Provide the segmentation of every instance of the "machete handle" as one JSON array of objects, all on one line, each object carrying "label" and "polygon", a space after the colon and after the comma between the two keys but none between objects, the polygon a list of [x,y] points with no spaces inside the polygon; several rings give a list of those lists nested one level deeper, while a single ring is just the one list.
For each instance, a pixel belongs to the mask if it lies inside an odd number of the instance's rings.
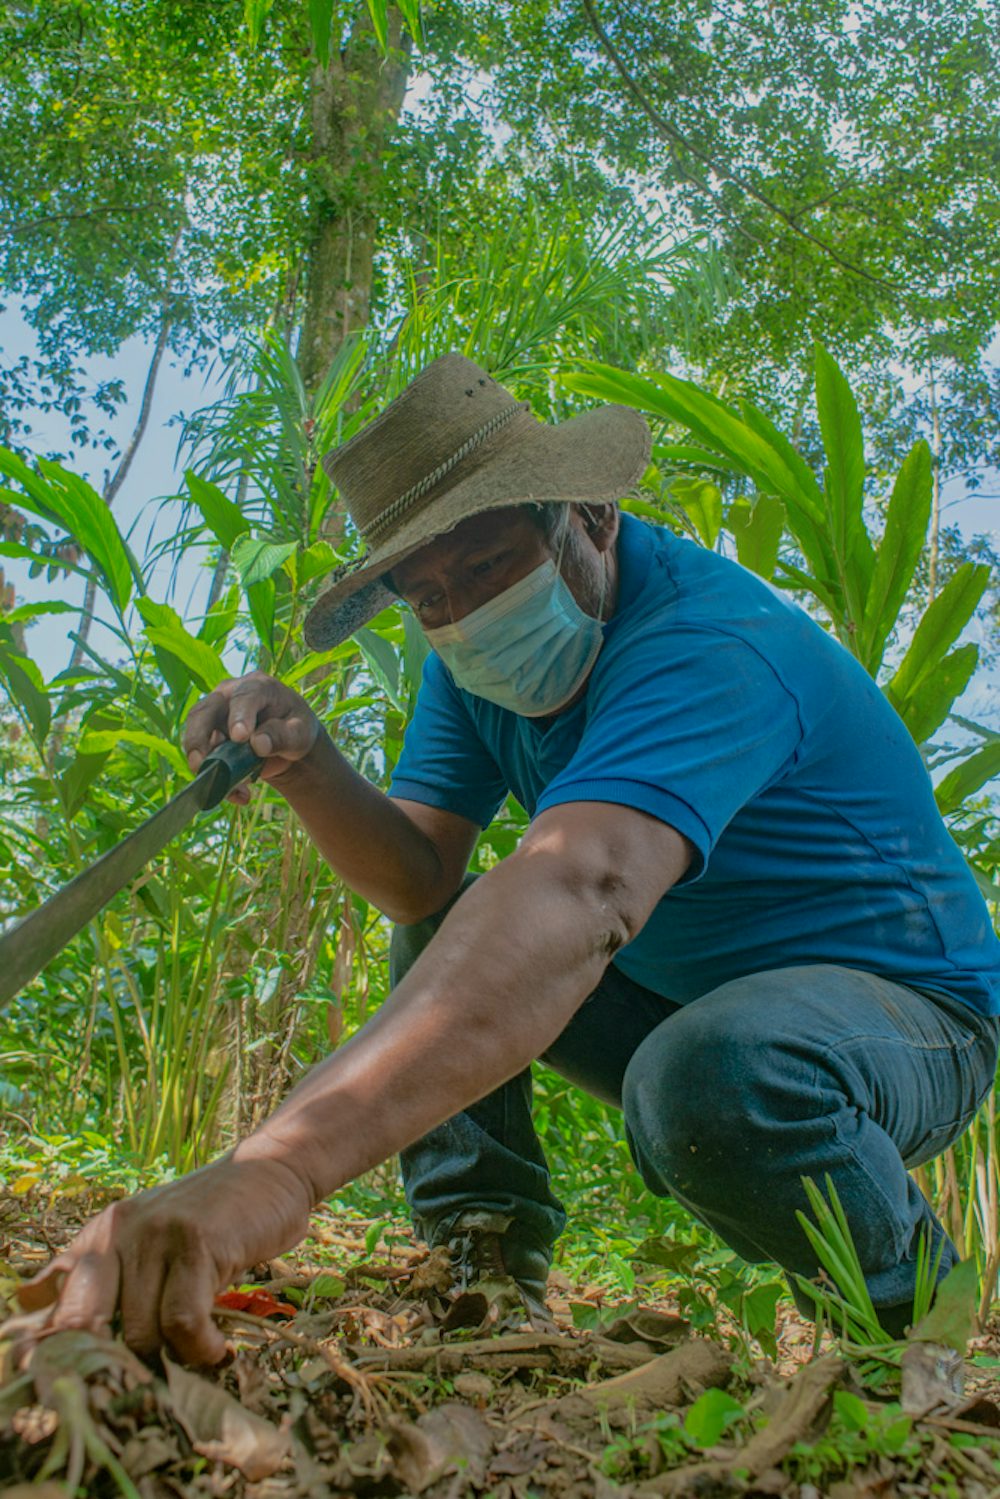
[{"label": "machete handle", "polygon": [[257,778],[264,761],[252,751],[248,742],[241,743],[225,740],[207,755],[199,768],[198,777],[207,776],[208,780],[204,799],[201,803],[201,810],[206,811],[215,807],[239,784],[245,780]]}]

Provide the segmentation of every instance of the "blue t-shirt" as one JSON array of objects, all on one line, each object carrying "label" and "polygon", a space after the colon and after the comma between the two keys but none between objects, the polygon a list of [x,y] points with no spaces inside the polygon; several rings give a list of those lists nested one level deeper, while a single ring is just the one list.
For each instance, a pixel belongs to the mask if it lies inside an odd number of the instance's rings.
[{"label": "blue t-shirt", "polygon": [[741,975],[804,964],[838,964],[955,996],[983,1013],[1000,1013],[1000,945],[973,877],[938,813],[928,773],[905,727],[863,667],[799,607],[739,565],[625,514],[619,544],[620,598],[584,696],[573,708],[546,720],[524,718],[459,689],[437,656],[428,656],[414,716],[392,782],[392,794],[453,812],[486,827],[510,791],[531,816],[563,803],[598,801],[642,809],[683,833],[696,850],[689,872],[657,905],[640,934],[616,955],[614,964],[643,986],[683,1004]]}]

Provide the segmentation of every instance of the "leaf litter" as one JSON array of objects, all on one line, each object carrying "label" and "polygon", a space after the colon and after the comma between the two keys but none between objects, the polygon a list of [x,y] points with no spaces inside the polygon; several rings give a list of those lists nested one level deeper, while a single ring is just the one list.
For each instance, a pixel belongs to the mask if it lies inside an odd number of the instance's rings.
[{"label": "leaf litter", "polygon": [[[400,1228],[375,1260],[377,1228],[324,1211],[316,1214],[312,1236],[295,1255],[248,1269],[245,1281],[221,1294],[216,1311],[232,1351],[217,1371],[189,1371],[167,1357],[148,1367],[118,1339],[77,1331],[47,1332],[44,1314],[14,1315],[0,1334],[0,1499],[126,1498],[131,1499],[301,1499],[325,1496],[527,1499],[619,1499],[777,1495],[789,1499],[858,1499],[889,1495],[1000,1499],[1000,1334],[980,1338],[971,1369],[976,1387],[968,1399],[920,1418],[856,1383],[856,1370],[836,1351],[812,1357],[810,1332],[784,1310],[778,1361],[762,1358],[723,1311],[711,1336],[696,1333],[668,1302],[603,1306],[604,1292],[556,1272],[550,1285],[551,1324],[531,1326],[502,1286],[487,1283],[460,1292],[452,1287],[447,1255],[418,1245]],[[12,1292],[77,1226],[48,1214],[41,1225],[4,1223],[6,1264],[0,1285],[12,1310]],[[586,1330],[574,1325],[570,1303],[593,1310]]]}]

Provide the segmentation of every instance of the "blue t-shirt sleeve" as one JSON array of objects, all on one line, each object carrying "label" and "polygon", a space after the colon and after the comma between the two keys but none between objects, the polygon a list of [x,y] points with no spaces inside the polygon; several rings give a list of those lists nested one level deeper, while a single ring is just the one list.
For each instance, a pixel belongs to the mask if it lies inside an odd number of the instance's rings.
[{"label": "blue t-shirt sleeve", "polygon": [[406,731],[401,754],[391,778],[389,794],[449,811],[485,827],[492,821],[508,792],[506,781],[490,751],[484,743],[454,683],[437,656],[432,653],[426,658],[414,715]]},{"label": "blue t-shirt sleeve", "polygon": [[576,801],[600,801],[635,807],[669,824],[690,840],[698,854],[686,879],[701,875],[723,830],[743,805],[776,781],[794,758],[803,734],[796,701],[766,660],[740,636],[701,626],[690,626],[609,643],[600,658],[590,685],[588,722],[573,758],[542,792],[536,811]]}]

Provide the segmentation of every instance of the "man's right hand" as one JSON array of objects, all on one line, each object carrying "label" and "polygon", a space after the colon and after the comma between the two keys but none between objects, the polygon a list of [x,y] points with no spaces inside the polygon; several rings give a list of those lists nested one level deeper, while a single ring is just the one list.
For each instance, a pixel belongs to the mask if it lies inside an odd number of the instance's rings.
[{"label": "man's right hand", "polygon": [[[183,729],[182,746],[192,770],[195,774],[207,754],[226,739],[249,743],[252,750],[265,761],[260,778],[275,783],[310,755],[324,731],[317,716],[301,696],[272,677],[258,672],[225,681],[193,707]],[[249,801],[250,789],[245,783],[232,791],[228,799],[242,805]]]}]

